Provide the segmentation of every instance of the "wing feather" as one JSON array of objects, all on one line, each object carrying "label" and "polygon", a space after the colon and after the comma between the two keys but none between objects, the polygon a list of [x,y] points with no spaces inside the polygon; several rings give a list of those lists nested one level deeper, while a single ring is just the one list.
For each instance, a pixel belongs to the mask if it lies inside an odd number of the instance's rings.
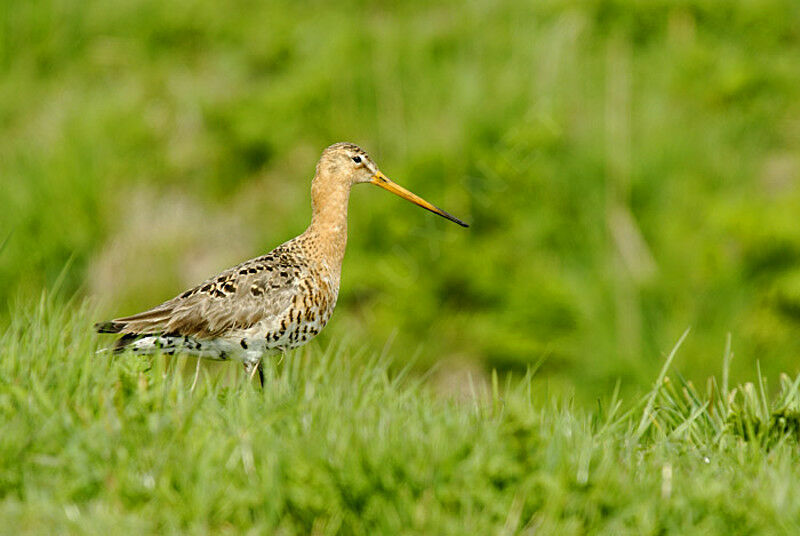
[{"label": "wing feather", "polygon": [[281,253],[279,248],[269,254],[246,262],[227,270],[172,299],[144,312],[96,324],[95,329],[102,333],[119,333],[125,335],[147,335],[164,333],[201,338],[212,337],[234,330],[245,330],[263,321],[280,317],[290,307],[294,297],[299,291],[299,281],[305,274],[305,264],[294,257]]}]

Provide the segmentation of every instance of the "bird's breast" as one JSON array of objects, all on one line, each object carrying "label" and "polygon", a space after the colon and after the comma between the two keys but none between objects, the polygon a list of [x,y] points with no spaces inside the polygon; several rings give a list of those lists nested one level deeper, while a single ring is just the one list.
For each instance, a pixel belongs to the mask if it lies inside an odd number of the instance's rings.
[{"label": "bird's breast", "polygon": [[314,267],[308,269],[296,282],[294,293],[285,311],[256,328],[252,335],[263,339],[267,348],[283,350],[299,347],[314,338],[325,326],[333,313],[338,295],[338,283],[324,267]]}]

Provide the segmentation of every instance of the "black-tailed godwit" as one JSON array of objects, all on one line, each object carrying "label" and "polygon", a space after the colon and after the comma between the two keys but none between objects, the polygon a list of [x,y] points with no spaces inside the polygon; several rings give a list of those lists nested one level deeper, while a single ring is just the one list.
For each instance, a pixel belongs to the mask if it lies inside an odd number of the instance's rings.
[{"label": "black-tailed godwit", "polygon": [[354,184],[372,183],[462,226],[467,224],[388,179],[360,147],[349,143],[337,143],[324,150],[317,165],[311,188],[312,204],[312,220],[305,232],[261,256],[224,271],[176,297],[142,313],[96,324],[97,332],[121,334],[114,347],[114,352],[131,351],[143,354],[184,352],[201,358],[242,361],[248,373],[257,370],[263,385],[262,360],[265,356],[301,346],[318,334],[330,318],[337,300],[342,264],[347,238],[347,213],[350,190]]}]

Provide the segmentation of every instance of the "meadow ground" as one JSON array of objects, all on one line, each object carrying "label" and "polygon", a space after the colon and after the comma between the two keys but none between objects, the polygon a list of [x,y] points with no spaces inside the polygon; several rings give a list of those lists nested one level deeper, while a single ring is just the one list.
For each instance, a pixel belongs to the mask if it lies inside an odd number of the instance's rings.
[{"label": "meadow ground", "polygon": [[102,317],[127,314],[155,305],[218,271],[265,252],[304,229],[310,216],[309,181],[322,148],[335,141],[350,140],[366,148],[388,176],[473,224],[466,231],[368,185],[353,189],[350,214],[350,235],[337,314],[322,335],[324,345],[349,337],[378,352],[389,338],[400,355],[416,355],[419,371],[442,359],[476,368],[521,371],[545,358],[539,376],[585,405],[609,393],[621,378],[625,395],[649,384],[676,338],[690,325],[694,332],[675,364],[685,376],[699,382],[715,372],[729,331],[737,351],[730,376],[745,382],[759,361],[768,377],[800,373],[800,225],[800,4],[794,0],[641,2],[594,0],[394,2],[238,2],[147,0],[0,2],[0,243],[0,323],[14,314],[12,304],[35,301],[71,261],[64,288],[98,300]]},{"label": "meadow ground", "polygon": [[[800,370],[800,4],[795,0],[716,2],[712,0],[624,0],[264,1],[162,0],[0,1],[0,532],[259,533],[632,533],[797,533],[800,521],[797,375]],[[309,219],[309,181],[322,148],[343,139],[363,146],[390,177],[473,224],[464,230],[367,185],[353,190],[340,298],[333,319],[314,343],[271,369],[263,392],[243,383],[238,370],[204,366],[194,390],[192,360],[100,356],[91,323],[153,306],[220,270],[265,252],[304,229]],[[670,350],[688,325],[693,329],[671,361],[670,381],[657,380]]]},{"label": "meadow ground", "polygon": [[363,356],[346,346],[323,349],[313,345],[268,368],[264,390],[244,381],[239,366],[218,377],[203,372],[192,389],[193,362],[178,358],[96,355],[97,339],[89,330],[91,320],[85,309],[64,308],[44,298],[39,306],[19,313],[0,337],[0,498],[0,534],[74,533],[315,534],[794,534],[800,529],[800,448],[800,380],[783,379],[770,396],[763,381],[730,389],[726,384],[730,354],[717,357],[723,376],[699,389],[665,375],[673,355],[669,356],[651,391],[639,400],[625,401],[611,395],[586,411],[531,385],[531,375],[503,378],[493,374],[490,386],[454,400],[435,395],[426,379],[391,371],[389,356]]}]

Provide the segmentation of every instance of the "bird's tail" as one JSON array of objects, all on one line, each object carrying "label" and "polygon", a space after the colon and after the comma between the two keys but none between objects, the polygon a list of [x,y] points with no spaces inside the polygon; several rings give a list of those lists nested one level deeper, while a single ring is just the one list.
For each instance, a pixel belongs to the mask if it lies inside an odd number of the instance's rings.
[{"label": "bird's tail", "polygon": [[120,334],[121,336],[116,340],[111,348],[105,349],[101,353],[111,352],[114,354],[119,354],[126,350],[135,342],[145,337],[152,337],[158,334],[131,333],[125,331],[128,327],[128,323],[124,321],[113,320],[109,321],[96,323],[94,326],[95,331],[102,334]]},{"label": "bird's tail", "polygon": [[108,321],[96,323],[93,328],[100,334],[116,334],[120,335],[111,349],[113,353],[118,354],[129,348],[139,352],[145,353],[159,348],[163,350],[170,346],[166,343],[174,341],[162,340],[165,323],[172,309],[164,303],[156,308],[133,315]]},{"label": "bird's tail", "polygon": [[120,333],[124,329],[126,324],[123,322],[111,321],[110,321],[96,323],[94,326],[95,331],[102,334],[109,334]]}]

